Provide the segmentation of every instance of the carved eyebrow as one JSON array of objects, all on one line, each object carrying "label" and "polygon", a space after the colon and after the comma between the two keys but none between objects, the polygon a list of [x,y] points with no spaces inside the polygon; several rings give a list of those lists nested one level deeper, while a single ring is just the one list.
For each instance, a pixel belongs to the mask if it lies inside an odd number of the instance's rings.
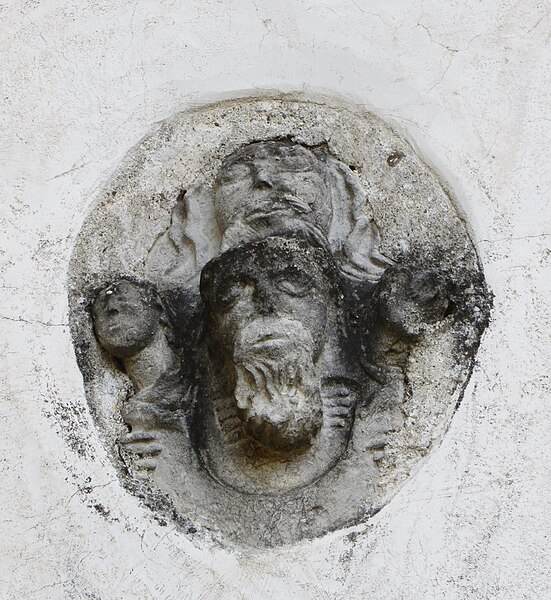
[{"label": "carved eyebrow", "polygon": [[295,154],[284,154],[279,157],[284,161],[288,160],[294,163],[302,162],[303,163],[307,163],[311,166],[313,163],[311,157],[299,153]]},{"label": "carved eyebrow", "polygon": [[246,271],[236,273],[223,270],[215,279],[214,285],[212,287],[212,297],[216,299],[222,298],[231,294],[230,288],[233,286],[245,287],[251,280],[250,274]]},{"label": "carved eyebrow", "polygon": [[222,181],[224,182],[233,180],[236,176],[244,174],[236,171],[245,171],[246,169],[247,175],[250,171],[250,164],[239,161],[222,167],[221,167],[216,176],[216,181],[220,182]]},{"label": "carved eyebrow", "polygon": [[299,276],[305,279],[312,280],[313,278],[310,274],[306,267],[302,267],[298,265],[294,264],[292,265],[286,265],[282,267],[278,268],[276,267],[270,271],[270,275],[277,278],[286,277],[286,276],[290,277]]}]

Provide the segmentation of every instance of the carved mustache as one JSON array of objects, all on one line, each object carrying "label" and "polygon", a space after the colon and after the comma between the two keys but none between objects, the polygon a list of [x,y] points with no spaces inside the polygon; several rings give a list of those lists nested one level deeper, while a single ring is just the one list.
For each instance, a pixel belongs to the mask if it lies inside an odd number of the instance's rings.
[{"label": "carved mustache", "polygon": [[297,360],[301,362],[307,357],[308,362],[313,360],[313,341],[311,335],[304,327],[300,321],[286,318],[260,317],[247,324],[240,332],[235,342],[234,351],[234,358],[237,363],[253,361],[262,357],[281,362]]},{"label": "carved mustache", "polygon": [[271,193],[264,197],[269,212],[261,215],[258,213],[253,216],[250,220],[254,220],[254,217],[264,216],[265,217],[274,211],[281,211],[291,209],[295,212],[300,214],[304,214],[312,212],[312,207],[307,201],[302,198],[291,193],[278,193]]}]

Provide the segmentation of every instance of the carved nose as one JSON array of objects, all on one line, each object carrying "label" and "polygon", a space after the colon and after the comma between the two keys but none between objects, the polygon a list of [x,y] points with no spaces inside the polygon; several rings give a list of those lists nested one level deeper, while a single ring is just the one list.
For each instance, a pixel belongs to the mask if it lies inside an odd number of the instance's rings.
[{"label": "carved nose", "polygon": [[260,168],[256,167],[254,170],[254,181],[255,187],[264,188],[274,188],[273,177],[269,170],[264,168]]},{"label": "carved nose", "polygon": [[272,314],[274,310],[273,296],[268,289],[262,286],[256,286],[253,296],[254,301],[257,312],[263,315]]}]

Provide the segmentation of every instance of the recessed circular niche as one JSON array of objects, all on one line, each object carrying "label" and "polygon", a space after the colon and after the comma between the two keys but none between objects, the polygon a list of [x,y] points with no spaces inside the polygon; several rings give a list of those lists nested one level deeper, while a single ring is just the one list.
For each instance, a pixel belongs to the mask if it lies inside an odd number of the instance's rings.
[{"label": "recessed circular niche", "polygon": [[188,534],[204,532],[240,545],[271,546],[311,538],[364,520],[385,505],[441,440],[460,401],[489,312],[490,302],[479,260],[464,223],[439,180],[406,143],[375,115],[303,100],[259,98],[225,102],[178,115],[158,125],[128,155],[85,220],[70,265],[69,297],[72,333],[89,405],[124,485],[162,518],[174,518]]}]

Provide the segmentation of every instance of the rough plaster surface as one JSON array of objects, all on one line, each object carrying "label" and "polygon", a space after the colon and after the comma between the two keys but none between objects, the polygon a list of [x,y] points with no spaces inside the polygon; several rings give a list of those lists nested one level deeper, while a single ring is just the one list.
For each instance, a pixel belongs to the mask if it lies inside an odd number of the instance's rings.
[{"label": "rough plaster surface", "polygon": [[[538,2],[394,2],[383,5],[359,0],[320,2],[139,2],[128,4],[106,2],[14,2],[0,6],[3,110],[2,163],[2,394],[0,413],[3,440],[0,587],[0,597],[37,599],[200,598],[544,598],[551,595],[550,528],[551,494],[551,428],[549,382],[550,207],[551,175],[548,156],[550,71],[548,67],[551,6]],[[158,121],[197,104],[267,90],[322,92],[363,105],[390,122],[448,182],[470,226],[495,298],[492,323],[484,336],[473,376],[444,441],[389,505],[365,525],[316,540],[269,551],[230,551],[197,543],[157,520],[121,487],[88,410],[67,324],[66,271],[77,234],[100,189],[127,151]]]}]

